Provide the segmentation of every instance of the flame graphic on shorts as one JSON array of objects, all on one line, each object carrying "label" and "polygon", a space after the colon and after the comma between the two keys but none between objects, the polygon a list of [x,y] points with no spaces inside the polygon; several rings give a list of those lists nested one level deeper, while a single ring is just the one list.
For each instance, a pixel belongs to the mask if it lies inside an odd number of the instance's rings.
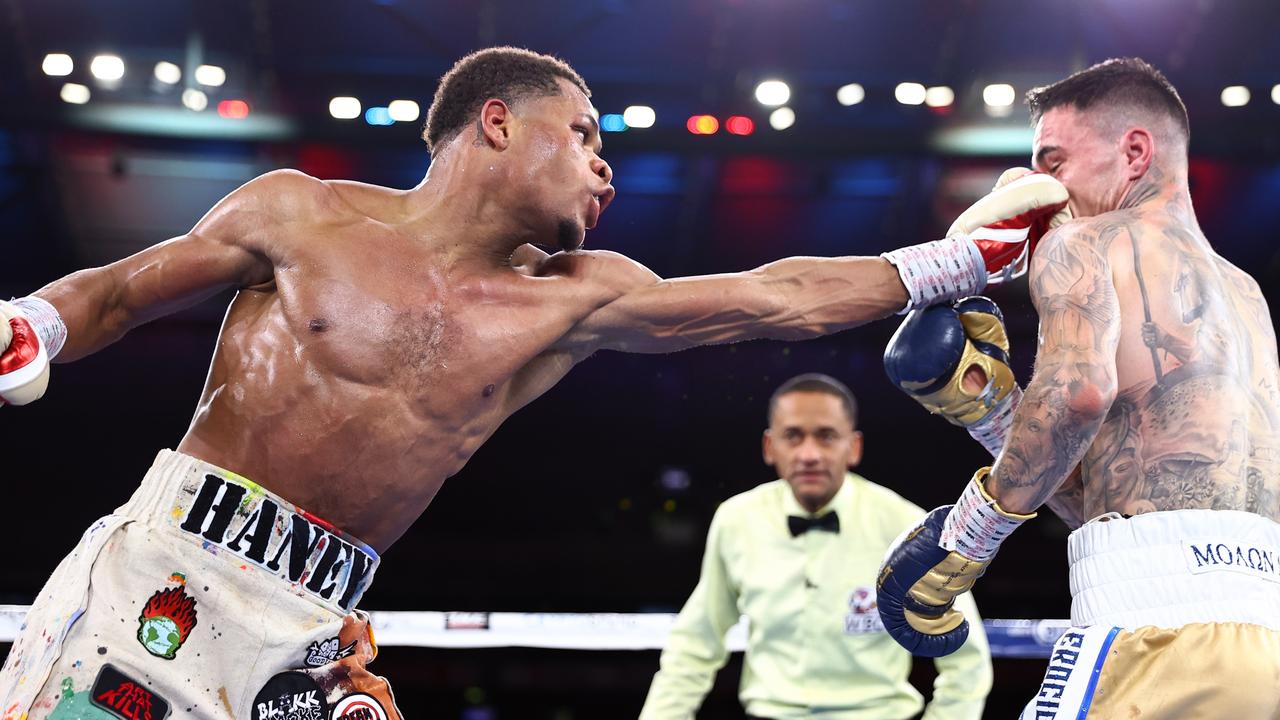
[{"label": "flame graphic on shorts", "polygon": [[186,639],[197,622],[196,603],[195,599],[185,594],[184,588],[180,586],[157,591],[147,601],[139,618],[140,626],[138,634],[139,641],[151,654],[171,660],[177,650]]},{"label": "flame graphic on shorts", "polygon": [[154,593],[148,600],[142,611],[140,620],[144,621],[151,618],[160,617],[166,617],[172,620],[177,626],[180,634],[179,643],[184,642],[197,621],[197,614],[195,609],[196,601],[192,598],[186,595],[182,587],[174,587]]}]

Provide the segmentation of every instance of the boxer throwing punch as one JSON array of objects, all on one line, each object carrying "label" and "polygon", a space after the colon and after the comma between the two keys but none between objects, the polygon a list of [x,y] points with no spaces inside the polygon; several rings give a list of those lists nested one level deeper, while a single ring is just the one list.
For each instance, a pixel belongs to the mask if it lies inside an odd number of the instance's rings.
[{"label": "boxer throwing punch", "polygon": [[[1021,239],[953,237],[872,257],[789,258],[743,273],[665,280],[622,255],[581,249],[585,235],[615,196],[585,82],[566,63],[531,52],[500,47],[464,57],[442,80],[428,116],[425,138],[434,160],[422,183],[404,191],[277,170],[251,181],[218,203],[190,232],[104,267],[81,270],[1,308],[0,398],[11,405],[36,401],[48,386],[48,360],[71,361],[99,350],[143,323],[235,287],[196,415],[175,452],[162,451],[130,502],[93,525],[43,588],[0,674],[0,716],[46,717],[65,704],[101,702],[125,684],[146,690],[154,704],[257,718],[270,716],[281,702],[314,703],[318,710],[366,697],[394,716],[388,686],[364,668],[374,652],[353,609],[372,578],[380,552],[397,539],[504,419],[551,387],[575,364],[600,349],[655,353],[753,338],[801,339],[839,331],[903,310],[975,293],[1027,254]],[[1032,194],[1015,210],[1036,215],[1047,201]]]}]

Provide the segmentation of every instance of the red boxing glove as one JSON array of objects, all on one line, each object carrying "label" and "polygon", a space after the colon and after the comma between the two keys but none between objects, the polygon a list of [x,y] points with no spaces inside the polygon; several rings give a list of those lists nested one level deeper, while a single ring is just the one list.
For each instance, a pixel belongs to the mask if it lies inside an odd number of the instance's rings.
[{"label": "red boxing glove", "polygon": [[0,404],[25,405],[42,397],[48,386],[50,361],[40,337],[31,323],[13,304],[0,301],[0,355]]},{"label": "red boxing glove", "polygon": [[988,284],[996,284],[1019,277],[1026,272],[1031,257],[1039,240],[1050,230],[1071,219],[1066,188],[1052,176],[1022,168],[1012,168],[1002,173],[991,193],[975,202],[954,221],[947,233],[947,237],[963,237],[972,241],[981,252],[988,274]]},{"label": "red boxing glove", "polygon": [[882,256],[895,266],[910,299],[900,314],[914,309],[978,294],[988,285],[1007,281],[1025,274],[1034,244],[1050,229],[1070,219],[1067,190],[1051,176],[1016,167],[1003,173],[993,191],[971,206],[954,222],[945,239],[885,252]]}]

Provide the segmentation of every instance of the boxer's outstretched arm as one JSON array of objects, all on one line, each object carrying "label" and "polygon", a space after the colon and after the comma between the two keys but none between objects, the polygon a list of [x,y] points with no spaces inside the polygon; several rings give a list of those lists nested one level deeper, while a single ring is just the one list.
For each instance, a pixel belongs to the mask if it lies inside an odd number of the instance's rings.
[{"label": "boxer's outstretched arm", "polygon": [[615,255],[608,261],[616,265],[608,271],[627,278],[625,289],[581,321],[570,335],[574,346],[648,353],[669,352],[702,345],[762,338],[793,340],[811,338],[849,328],[890,315],[907,304],[907,293],[895,268],[884,259],[867,257],[820,258],[797,257],[780,260],[746,272],[670,279],[663,279],[637,264]]},{"label": "boxer's outstretched arm", "polygon": [[1040,333],[1035,372],[1018,409],[1006,444],[985,487],[1007,513],[1030,513],[1055,494],[1076,468],[1104,421],[1117,392],[1116,350],[1120,332],[1120,311],[1107,259],[1098,251],[1098,234],[1115,233],[1115,229],[1093,223],[1072,223],[1047,236],[1033,261],[1030,279],[1031,294],[1040,316]]},{"label": "boxer's outstretched arm", "polygon": [[187,233],[105,266],[79,271],[53,282],[33,294],[53,304],[67,325],[67,341],[57,360],[63,363],[89,355],[112,343],[140,324],[192,305],[230,287],[248,287],[270,281],[273,276],[269,229],[275,222],[268,222],[298,202],[297,197],[309,183],[319,182],[293,171],[277,171],[252,180],[220,201]]}]

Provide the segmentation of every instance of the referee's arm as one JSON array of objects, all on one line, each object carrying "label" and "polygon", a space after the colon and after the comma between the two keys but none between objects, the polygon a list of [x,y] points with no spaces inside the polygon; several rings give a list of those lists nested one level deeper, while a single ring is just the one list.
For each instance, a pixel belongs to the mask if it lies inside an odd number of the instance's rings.
[{"label": "referee's arm", "polygon": [[934,685],[933,696],[921,720],[980,720],[986,699],[993,682],[991,655],[981,617],[970,592],[957,597],[955,607],[963,613],[969,624],[968,640],[955,653],[934,659],[938,674]]},{"label": "referee's arm", "polygon": [[725,632],[738,621],[737,592],[728,574],[720,551],[725,522],[722,512],[718,510],[712,521],[707,540],[699,582],[679,614],[660,659],[660,669],[655,675],[639,720],[691,720],[713,683],[715,674],[726,662],[728,653],[724,640]]}]

